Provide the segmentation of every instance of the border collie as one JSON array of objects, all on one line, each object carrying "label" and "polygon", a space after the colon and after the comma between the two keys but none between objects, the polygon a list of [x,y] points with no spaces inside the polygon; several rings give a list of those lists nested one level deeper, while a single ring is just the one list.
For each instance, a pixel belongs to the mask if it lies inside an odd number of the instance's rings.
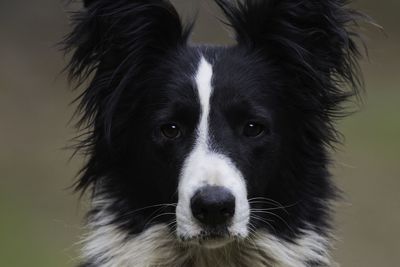
[{"label": "border collie", "polygon": [[235,34],[237,44],[230,46],[193,45],[188,41],[193,23],[184,25],[172,4],[166,0],[85,0],[83,11],[76,13],[74,30],[64,41],[66,50],[72,52],[69,68],[71,78],[87,85],[79,99],[80,126],[85,130],[77,148],[85,153],[87,160],[75,187],[78,191],[91,193],[91,209],[88,215],[89,232],[84,241],[82,266],[118,267],[123,266],[152,267],[156,266],[175,267],[252,267],[271,266],[282,267],[331,266],[331,206],[338,194],[329,174],[329,151],[339,140],[335,120],[345,114],[343,104],[359,92],[357,32],[357,21],[362,15],[346,6],[346,0],[215,0]]}]

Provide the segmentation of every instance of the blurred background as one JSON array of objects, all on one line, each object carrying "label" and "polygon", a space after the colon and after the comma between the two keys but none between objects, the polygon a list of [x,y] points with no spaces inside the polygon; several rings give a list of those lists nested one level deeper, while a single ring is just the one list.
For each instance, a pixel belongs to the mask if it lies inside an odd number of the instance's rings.
[{"label": "blurred background", "polygon": [[[74,266],[77,262],[79,236],[85,231],[82,226],[84,212],[87,206],[85,200],[78,201],[78,196],[73,194],[69,188],[84,159],[77,157],[69,161],[72,151],[64,149],[76,132],[70,122],[75,106],[69,104],[79,92],[71,92],[64,74],[60,74],[67,61],[55,45],[70,29],[68,19],[70,11],[78,8],[77,4],[68,5],[60,0],[12,1],[0,0],[0,266],[14,267],[25,266],[36,267]],[[336,244],[335,258],[343,266],[359,267],[399,266],[400,258],[400,72],[400,0],[359,0],[352,5],[368,13],[385,29],[385,33],[368,26],[364,32],[369,50],[369,59],[362,62],[367,91],[364,103],[359,112],[341,122],[340,127],[346,138],[345,143],[335,154],[337,160],[333,168],[336,181],[345,193],[345,199],[337,207],[338,240]],[[229,42],[227,31],[214,18],[217,13],[210,1],[175,0],[179,10],[187,17],[200,7],[200,16],[193,37],[194,41],[225,43]]]}]

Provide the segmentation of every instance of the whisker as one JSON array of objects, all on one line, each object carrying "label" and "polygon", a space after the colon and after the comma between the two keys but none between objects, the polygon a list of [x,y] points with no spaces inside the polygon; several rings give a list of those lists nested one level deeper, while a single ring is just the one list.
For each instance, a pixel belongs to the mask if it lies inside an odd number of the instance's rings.
[{"label": "whisker", "polygon": [[270,222],[272,221],[269,221],[261,217],[254,215],[253,215],[250,217],[256,220],[260,221],[268,225],[275,233],[276,234],[277,232],[273,225]]},{"label": "whisker", "polygon": [[149,220],[146,222],[144,227],[145,227],[151,224],[151,222],[152,222],[157,218],[164,216],[171,215],[175,215],[175,213],[170,213],[166,212],[168,213],[162,213],[153,217]]},{"label": "whisker", "polygon": [[132,211],[127,212],[118,217],[123,218],[125,218],[129,216],[131,216],[141,211],[159,207],[159,208],[150,215],[151,216],[155,213],[163,209],[170,207],[175,207],[178,205],[175,203],[168,203],[164,204],[160,204],[152,205],[136,209]]},{"label": "whisker", "polygon": [[277,201],[270,198],[262,197],[255,197],[253,198],[248,199],[249,203],[250,202],[254,200],[259,200],[268,201],[274,203],[278,205],[283,205]]},{"label": "whisker", "polygon": [[291,204],[285,205],[272,203],[268,202],[260,201],[253,201],[251,202],[249,201],[250,204],[269,204],[267,205],[274,204],[275,206],[276,207],[268,208],[272,210],[272,209],[279,210],[277,209],[281,209],[286,212],[285,213],[289,214],[288,210],[286,209],[292,207],[298,204],[298,202]]},{"label": "whisker", "polygon": [[[294,232],[293,228],[288,224],[286,220],[285,220],[280,216],[272,212],[264,211],[256,211],[250,210],[254,213],[271,215],[274,216],[282,221],[288,228],[290,230],[293,232]],[[253,214],[252,213],[251,217],[256,216],[258,216]],[[272,222],[271,220],[268,221]]]}]

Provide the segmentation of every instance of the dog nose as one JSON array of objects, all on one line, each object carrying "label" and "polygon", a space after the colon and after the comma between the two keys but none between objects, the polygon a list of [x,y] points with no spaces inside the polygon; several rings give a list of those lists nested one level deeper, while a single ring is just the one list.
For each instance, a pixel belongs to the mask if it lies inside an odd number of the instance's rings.
[{"label": "dog nose", "polygon": [[215,226],[224,224],[228,222],[233,216],[235,212],[235,198],[231,192],[227,188],[219,186],[206,186],[199,189],[191,199],[191,208],[193,216],[199,221],[205,225],[210,226]]}]

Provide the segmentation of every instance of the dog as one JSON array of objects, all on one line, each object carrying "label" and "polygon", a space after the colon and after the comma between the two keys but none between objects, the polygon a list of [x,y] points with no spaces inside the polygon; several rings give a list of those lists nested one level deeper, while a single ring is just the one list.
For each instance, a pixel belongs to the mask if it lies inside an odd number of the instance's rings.
[{"label": "dog", "polygon": [[329,173],[330,151],[341,139],[334,122],[346,114],[343,104],[359,95],[361,86],[357,62],[360,56],[358,45],[357,22],[363,15],[347,6],[346,0],[215,0],[235,34],[236,44],[229,46],[196,45],[189,42],[193,23],[183,23],[173,5],[167,0],[85,0],[83,9],[74,16],[74,29],[64,41],[66,51],[72,53],[68,67],[71,79],[86,86],[79,99],[80,126],[83,131],[77,148],[87,156],[87,161],[75,186],[77,191],[90,193],[91,208],[87,218],[88,234],[84,237],[82,267],[113,267],[118,266],[163,267],[256,267],[267,266],[286,267],[331,266],[335,264],[330,256],[332,238],[332,203],[340,196]]}]

